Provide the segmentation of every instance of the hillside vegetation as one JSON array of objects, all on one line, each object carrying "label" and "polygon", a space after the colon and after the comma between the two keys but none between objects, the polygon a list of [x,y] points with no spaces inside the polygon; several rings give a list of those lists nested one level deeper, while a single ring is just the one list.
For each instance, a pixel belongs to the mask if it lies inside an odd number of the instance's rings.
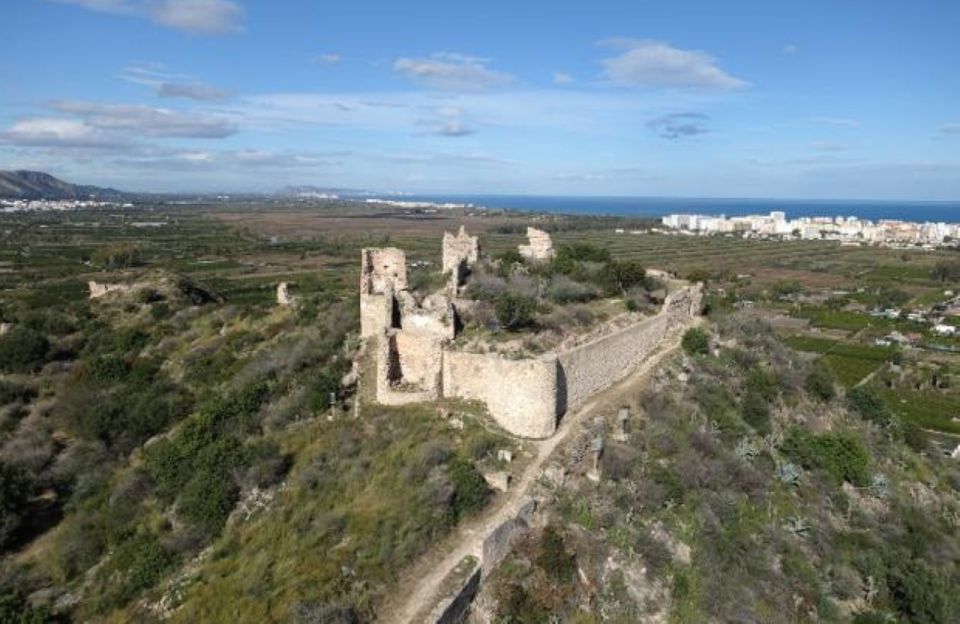
[{"label": "hillside vegetation", "polygon": [[[683,341],[688,353],[660,372],[656,385],[635,399],[641,414],[629,422],[629,433],[622,443],[606,437],[599,484],[584,478],[591,459],[573,448],[567,464],[572,472],[563,486],[545,482],[546,525],[528,534],[487,584],[477,604],[499,622],[792,622],[953,622],[960,607],[955,590],[960,584],[960,472],[955,463],[935,450],[918,430],[899,419],[871,389],[842,392],[827,367],[789,349],[762,322],[740,314],[718,319],[705,349],[701,334]],[[619,427],[611,419],[588,430],[586,440]]]}]

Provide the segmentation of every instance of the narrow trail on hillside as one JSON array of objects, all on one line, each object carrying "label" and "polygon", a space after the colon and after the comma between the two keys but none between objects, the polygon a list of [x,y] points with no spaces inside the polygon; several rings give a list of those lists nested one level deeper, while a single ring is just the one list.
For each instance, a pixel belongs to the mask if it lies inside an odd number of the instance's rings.
[{"label": "narrow trail on hillside", "polygon": [[546,440],[525,442],[533,447],[534,457],[514,479],[509,490],[496,496],[490,506],[479,516],[458,527],[453,533],[434,547],[405,572],[391,598],[380,607],[379,621],[388,624],[419,624],[442,597],[436,595],[444,579],[466,556],[472,555],[480,562],[484,540],[501,524],[517,515],[546,463],[588,416],[595,415],[608,407],[619,407],[625,394],[633,394],[646,385],[650,374],[664,359],[677,351],[683,331],[690,325],[684,325],[674,329],[665,337],[660,346],[634,371],[621,380],[595,395],[576,412],[563,417],[555,434]]}]

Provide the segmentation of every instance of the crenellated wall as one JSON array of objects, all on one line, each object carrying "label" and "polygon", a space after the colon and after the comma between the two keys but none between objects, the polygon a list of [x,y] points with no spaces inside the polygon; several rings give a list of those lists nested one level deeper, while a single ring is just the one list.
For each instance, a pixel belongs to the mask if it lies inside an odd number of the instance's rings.
[{"label": "crenellated wall", "polygon": [[515,435],[528,438],[544,438],[553,434],[556,428],[558,413],[558,370],[556,356],[551,354],[535,359],[508,359],[496,353],[479,354],[447,350],[443,354],[443,396],[484,401],[492,417],[505,429]]}]

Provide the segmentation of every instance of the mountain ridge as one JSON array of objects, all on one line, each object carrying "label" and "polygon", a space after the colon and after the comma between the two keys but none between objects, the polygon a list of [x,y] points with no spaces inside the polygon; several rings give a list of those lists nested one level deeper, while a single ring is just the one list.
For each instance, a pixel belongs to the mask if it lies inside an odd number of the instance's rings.
[{"label": "mountain ridge", "polygon": [[124,192],[114,189],[88,185],[79,185],[67,182],[45,172],[28,170],[2,170],[0,174],[0,198],[33,200],[42,199],[60,200],[109,199],[119,199],[128,195]]}]

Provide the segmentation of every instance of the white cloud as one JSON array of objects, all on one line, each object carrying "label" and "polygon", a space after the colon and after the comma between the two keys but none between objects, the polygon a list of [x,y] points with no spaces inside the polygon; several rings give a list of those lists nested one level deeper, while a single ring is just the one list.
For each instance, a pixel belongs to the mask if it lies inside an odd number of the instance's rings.
[{"label": "white cloud", "polygon": [[229,0],[163,0],[148,5],[150,18],[159,24],[197,34],[225,34],[241,30],[242,9],[236,3]]},{"label": "white cloud", "polygon": [[553,75],[553,83],[557,85],[567,85],[572,84],[576,81],[570,74],[563,72],[555,72]]},{"label": "white cloud", "polygon": [[515,78],[511,75],[488,68],[489,60],[481,58],[446,52],[441,52],[426,58],[413,58],[403,57],[396,59],[393,66],[395,70],[417,84],[435,89],[451,91],[480,91],[514,82]]},{"label": "white cloud", "polygon": [[624,51],[620,55],[602,60],[604,77],[616,84],[626,86],[673,87],[730,90],[748,87],[747,82],[726,72],[717,65],[717,60],[704,52],[676,48],[664,42],[651,40],[639,40],[616,38],[601,43]]},{"label": "white cloud", "polygon": [[314,63],[320,65],[334,65],[339,63],[342,59],[341,55],[337,53],[325,53],[316,56],[313,60]]},{"label": "white cloud", "polygon": [[941,134],[952,135],[960,134],[960,123],[949,123],[941,126],[939,130]]},{"label": "white cloud", "polygon": [[97,149],[131,147],[132,143],[126,139],[99,128],[93,127],[77,119],[49,117],[36,117],[17,120],[8,128],[0,133],[0,142],[27,147],[59,147]]},{"label": "white cloud", "polygon": [[60,3],[75,5],[92,11],[141,17],[160,25],[195,34],[218,35],[241,31],[243,12],[239,5],[231,0],[53,0]]},{"label": "white cloud", "polygon": [[284,169],[308,169],[341,165],[340,155],[333,154],[253,149],[241,149],[239,150],[182,150],[159,154],[154,156],[121,158],[113,161],[118,166],[151,170],[160,169],[170,171],[198,171]]},{"label": "white cloud", "polygon": [[795,54],[799,52],[799,46],[795,44],[791,43],[786,45],[781,49],[784,54]]},{"label": "white cloud", "polygon": [[860,119],[852,118],[826,117],[815,117],[812,121],[829,125],[848,127],[859,127],[861,123]]},{"label": "white cloud", "polygon": [[194,138],[223,138],[237,133],[237,128],[231,121],[219,116],[141,105],[109,104],[67,100],[53,103],[52,108],[60,112],[74,115],[92,128],[109,131],[123,132],[135,136]]},{"label": "white cloud", "polygon": [[122,80],[151,87],[157,96],[168,98],[181,98],[202,101],[216,102],[225,101],[231,97],[230,92],[197,80],[189,76],[167,72],[163,64],[143,64],[126,67],[119,76]]}]

